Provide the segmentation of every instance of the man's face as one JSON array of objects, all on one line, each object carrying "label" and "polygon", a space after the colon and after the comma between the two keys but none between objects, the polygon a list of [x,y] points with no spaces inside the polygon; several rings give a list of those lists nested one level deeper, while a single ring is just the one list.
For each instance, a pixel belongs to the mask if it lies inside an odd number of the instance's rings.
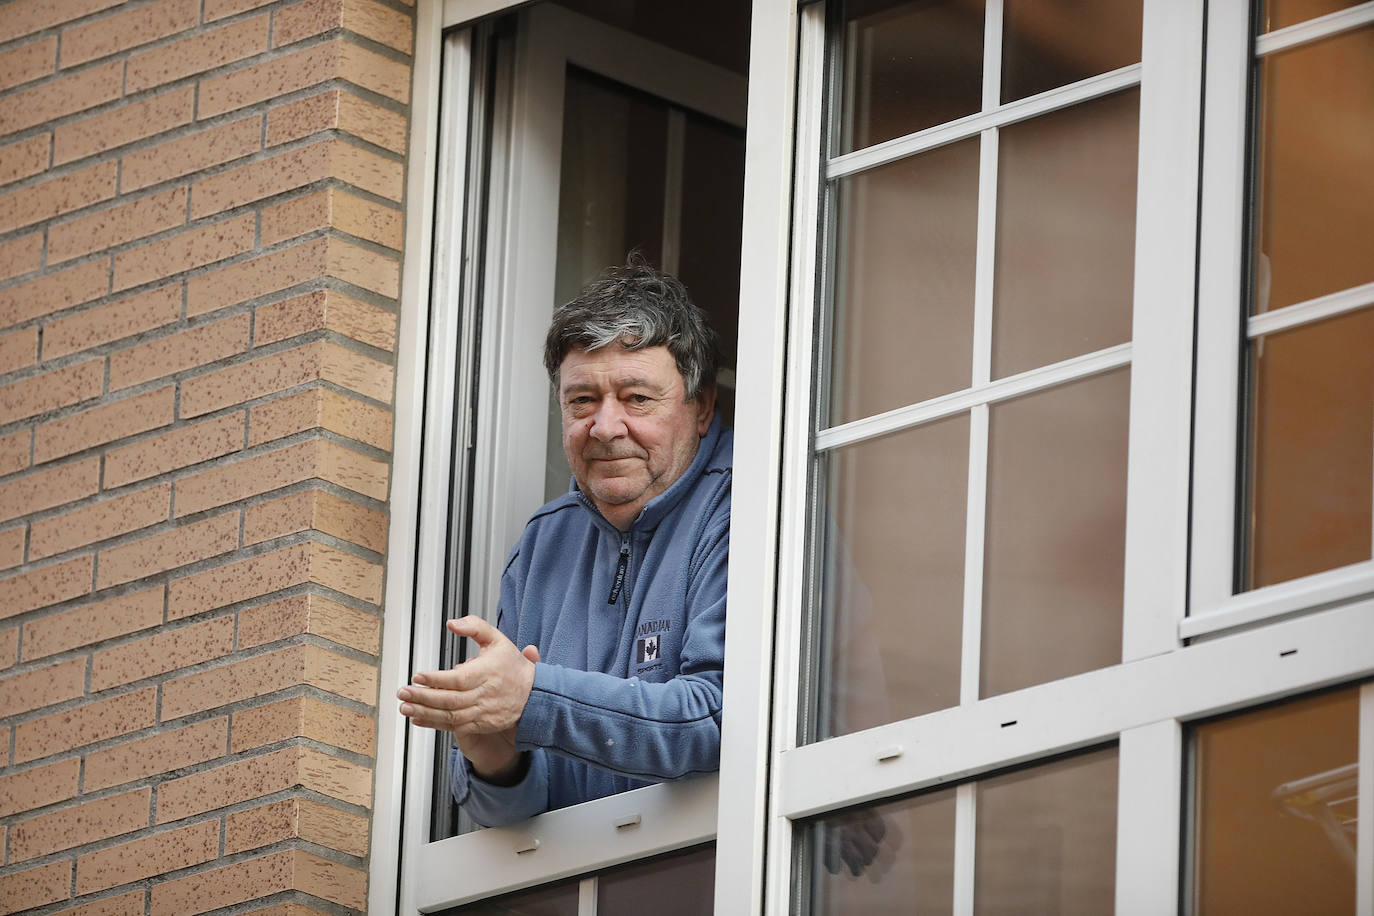
[{"label": "man's face", "polygon": [[564,450],[579,486],[608,521],[625,531],[646,503],[667,489],[689,468],[712,417],[715,390],[707,386],[697,399],[686,400],[684,382],[668,349],[663,345],[630,351],[617,344],[592,351],[573,349],[564,357],[558,376]]}]

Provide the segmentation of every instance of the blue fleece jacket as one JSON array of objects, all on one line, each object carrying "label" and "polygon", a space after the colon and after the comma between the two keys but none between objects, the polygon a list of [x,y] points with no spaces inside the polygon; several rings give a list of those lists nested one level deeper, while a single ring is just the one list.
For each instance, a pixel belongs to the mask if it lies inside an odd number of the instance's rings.
[{"label": "blue fleece jacket", "polygon": [[540,650],[532,691],[517,729],[517,748],[531,752],[530,765],[522,781],[511,787],[495,786],[475,776],[466,760],[453,749],[453,797],[477,822],[492,827],[643,785],[718,770],[731,486],[732,432],[721,430],[718,416],[700,442],[693,464],[667,490],[647,504],[626,533],[607,522],[576,485],[535,513],[509,558],[502,580],[498,626],[519,648],[534,643]]}]

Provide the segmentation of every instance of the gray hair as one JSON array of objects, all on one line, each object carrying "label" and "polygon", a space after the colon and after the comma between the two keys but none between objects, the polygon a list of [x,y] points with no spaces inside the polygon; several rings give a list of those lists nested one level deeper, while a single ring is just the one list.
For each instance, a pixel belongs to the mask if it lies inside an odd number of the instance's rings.
[{"label": "gray hair", "polygon": [[624,267],[608,267],[574,299],[556,309],[544,345],[544,365],[552,383],[558,387],[560,366],[571,349],[593,351],[617,342],[628,350],[666,345],[684,382],[687,399],[696,399],[707,386],[714,385],[719,355],[717,336],[708,324],[704,311],[692,302],[686,289],[677,278],[653,269],[637,251],[631,253]]}]

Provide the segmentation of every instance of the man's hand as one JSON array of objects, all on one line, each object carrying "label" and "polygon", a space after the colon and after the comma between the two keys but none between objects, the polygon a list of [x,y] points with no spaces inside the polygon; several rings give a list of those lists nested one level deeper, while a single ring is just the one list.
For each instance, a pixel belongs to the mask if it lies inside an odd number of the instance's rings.
[{"label": "man's hand", "polygon": [[473,638],[479,648],[478,656],[446,671],[416,672],[411,684],[397,691],[401,712],[415,724],[451,732],[460,750],[482,778],[502,778],[518,768],[520,757],[514,747],[516,728],[532,687],[539,649],[532,645],[520,651],[499,630],[479,618],[470,616],[446,623],[454,634]]}]

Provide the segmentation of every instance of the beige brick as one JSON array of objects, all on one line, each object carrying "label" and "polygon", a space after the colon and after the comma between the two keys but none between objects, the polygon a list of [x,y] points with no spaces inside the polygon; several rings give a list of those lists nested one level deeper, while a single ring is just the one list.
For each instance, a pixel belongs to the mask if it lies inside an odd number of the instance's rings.
[{"label": "beige brick", "polygon": [[93,457],[80,461],[34,473],[0,485],[0,522],[86,497],[96,492],[98,483],[99,459]]},{"label": "beige brick", "polygon": [[115,390],[246,352],[250,345],[250,317],[245,313],[221,321],[196,327],[112,354],[110,358],[110,389]]},{"label": "beige brick", "polygon": [[232,752],[236,753],[293,738],[303,737],[368,756],[375,755],[376,721],[370,716],[311,697],[296,697],[240,711],[233,715]]},{"label": "beige brick", "polygon": [[175,387],[167,386],[139,395],[112,402],[41,425],[35,430],[34,461],[40,463],[170,424],[173,420]]},{"label": "beige brick", "polygon": [[148,727],[155,723],[156,687],[144,689],[103,700],[96,701],[15,726],[15,763],[22,763]]},{"label": "beige brick", "polygon": [[[18,627],[11,627],[0,630],[0,670],[8,669],[16,663],[18,654]],[[3,747],[3,757],[0,761],[0,767],[7,764],[9,730],[7,726],[0,730],[0,743]]]},{"label": "beige brick", "polygon": [[266,50],[269,16],[263,15],[205,31],[157,48],[133,54],[129,60],[125,91],[133,93],[245,59]]},{"label": "beige brick", "polygon": [[370,767],[357,765],[310,748],[300,748],[301,756],[299,767],[301,785],[333,798],[366,808],[371,808],[371,791],[373,775]]},{"label": "beige brick", "polygon": [[18,714],[80,697],[84,692],[86,660],[82,657],[38,669],[9,676],[0,681],[0,718]]},{"label": "beige brick", "polygon": [[327,269],[329,274],[352,284],[390,298],[395,298],[399,291],[399,261],[392,257],[372,251],[339,239],[329,239]]},{"label": "beige brick", "polygon": [[0,327],[5,327],[62,310],[100,297],[108,290],[110,275],[110,259],[103,258],[25,282],[0,291]]},{"label": "beige brick", "polygon": [[339,49],[340,57],[340,75],[343,79],[404,104],[409,104],[410,78],[410,69],[409,65],[363,48],[350,42],[342,42]]},{"label": "beige brick", "polygon": [[0,43],[74,20],[98,11],[119,5],[124,0],[65,0],[61,3],[55,3],[50,0],[16,0],[6,6],[4,16],[0,17]]},{"label": "beige brick", "polygon": [[335,188],[328,188],[266,209],[262,212],[262,244],[268,245],[324,228],[330,227],[400,251],[402,239],[401,211],[368,201]]},{"label": "beige brick", "polygon": [[330,140],[289,151],[202,179],[193,186],[192,217],[197,218],[217,213],[322,180],[330,175]]},{"label": "beige brick", "polygon": [[0,281],[7,280],[37,270],[41,263],[43,240],[43,232],[35,232],[0,244]]},{"label": "beige brick", "polygon": [[85,803],[28,819],[14,824],[10,837],[11,861],[22,861],[134,831],[148,826],[150,819],[151,788],[138,790]]},{"label": "beige brick", "polygon": [[31,327],[0,335],[0,375],[36,364],[37,359],[38,332],[36,328]]},{"label": "beige brick", "polygon": [[378,154],[338,139],[334,144],[331,157],[331,171],[334,176],[349,184],[397,202],[402,199],[405,178],[403,164],[399,161]]},{"label": "beige brick", "polygon": [[47,322],[43,332],[43,359],[51,359],[157,328],[178,320],[181,311],[183,283],[172,283],[63,318]]},{"label": "beige brick", "polygon": [[348,907],[360,910],[366,908],[367,873],[363,870],[321,857],[299,849],[296,854],[296,884],[305,893]]},{"label": "beige brick", "polygon": [[337,129],[394,152],[405,154],[408,125],[403,115],[362,99],[350,92],[334,89],[271,109],[268,114],[267,145],[273,146],[329,129]]},{"label": "beige brick", "polygon": [[232,616],[224,616],[185,627],[169,630],[141,640],[93,653],[91,660],[91,691],[98,691],[165,673],[227,655],[233,650],[234,621]]},{"label": "beige brick", "polygon": [[191,524],[179,526],[122,546],[103,550],[99,555],[97,587],[102,589],[155,574],[234,550],[238,545],[240,517],[236,510]]},{"label": "beige brick", "polygon": [[51,410],[76,404],[99,396],[103,384],[104,360],[92,360],[17,381],[0,389],[0,423],[6,423],[44,413]]},{"label": "beige brick", "polygon": [[196,26],[199,20],[199,0],[156,0],[131,10],[65,29],[62,34],[61,67],[68,67],[133,48]]},{"label": "beige brick", "polygon": [[[0,531],[0,570],[13,568],[22,564],[24,560],[24,551],[26,528],[23,524],[18,526]],[[0,650],[0,667],[7,667],[8,663],[4,661],[4,652]],[[0,645],[4,644],[0,638]]]},{"label": "beige brick", "polygon": [[126,154],[123,158],[121,190],[127,192],[185,175],[248,155],[259,148],[261,139],[261,116],[255,115],[164,142],[149,148]]},{"label": "beige brick", "polygon": [[52,36],[22,45],[10,51],[0,54],[0,91],[6,90],[54,72],[56,55],[57,38]]},{"label": "beige brick", "polygon": [[164,823],[278,792],[299,784],[299,769],[303,748],[293,747],[233,762],[162,783],[158,788],[157,822]]},{"label": "beige brick", "polygon": [[320,468],[319,477],[380,501],[387,498],[389,468],[385,462],[370,458],[332,442],[321,441],[318,463]]},{"label": "beige brick", "polygon": [[219,823],[217,819],[204,821],[80,856],[76,861],[76,894],[82,895],[209,861],[217,857],[219,841]]},{"label": "beige brick", "polygon": [[387,516],[379,512],[321,490],[309,490],[250,507],[245,512],[244,545],[254,544],[289,534],[312,529],[333,535],[379,553],[385,550]]},{"label": "beige brick", "polygon": [[61,761],[8,775],[0,775],[0,816],[36,809],[75,797],[77,793],[81,762],[79,758],[73,757]]},{"label": "beige brick", "polygon": [[168,619],[177,619],[274,592],[310,581],[313,543],[302,543],[170,581]]},{"label": "beige brick", "polygon": [[[40,559],[153,525],[169,518],[171,484],[162,484],[107,499],[53,518],[34,523],[30,537],[30,555],[32,559]],[[161,603],[159,590],[157,604],[160,618]],[[150,605],[153,599],[147,596],[142,602]]]},{"label": "beige brick", "polygon": [[306,682],[328,692],[371,706],[377,705],[377,669],[369,663],[356,660],[314,645],[304,646]]},{"label": "beige brick", "polygon": [[54,264],[99,250],[112,247],[181,226],[185,223],[187,191],[184,187],[172,189],[50,227],[48,257],[49,263]]},{"label": "beige brick", "polygon": [[336,40],[312,46],[270,61],[203,82],[200,89],[199,117],[206,118],[312,86],[333,78],[341,78],[404,103],[409,102],[409,66],[364,49],[346,40]]},{"label": "beige brick", "polygon": [[140,889],[124,894],[100,899],[91,903],[59,911],[51,916],[144,916],[146,890]]},{"label": "beige brick", "polygon": [[267,117],[266,145],[270,147],[308,136],[315,133],[340,127],[340,115],[339,110],[341,90],[333,89],[280,105],[269,110]]},{"label": "beige brick", "polygon": [[373,615],[362,612],[314,594],[305,594],[241,611],[239,617],[239,647],[246,648],[308,633],[376,656],[379,649],[380,619]]},{"label": "beige brick", "polygon": [[89,109],[119,97],[123,76],[124,62],[117,60],[9,94],[6,98],[4,106],[0,106],[0,135],[12,133],[68,115]]},{"label": "beige brick", "polygon": [[294,646],[167,681],[163,686],[162,716],[165,721],[270,693],[306,682],[308,662],[304,646]]},{"label": "beige brick", "polygon": [[119,291],[243,253],[253,248],[256,225],[255,215],[248,213],[230,219],[188,230],[177,235],[115,255],[113,289]]},{"label": "beige brick", "polygon": [[188,283],[187,315],[194,316],[304,283],[318,280],[326,274],[328,239],[318,238],[192,278]]},{"label": "beige brick", "polygon": [[10,914],[67,899],[71,880],[72,862],[65,860],[5,875],[0,878],[0,914]]},{"label": "beige brick", "polygon": [[51,143],[51,134],[44,133],[0,146],[0,186],[44,172],[49,166]]},{"label": "beige brick", "polygon": [[295,863],[298,850],[284,850],[156,885],[151,892],[149,916],[186,916],[255,899],[294,888]]},{"label": "beige brick", "polygon": [[179,480],[176,489],[175,514],[181,516],[238,501],[245,498],[282,487],[314,476],[317,448],[314,442],[305,442],[219,466]]},{"label": "beige brick", "polygon": [[370,823],[366,817],[307,799],[300,799],[299,804],[299,834],[302,839],[349,854],[361,857],[367,855]]},{"label": "beige brick", "polygon": [[205,0],[203,7],[204,22],[211,22],[232,15],[261,7],[270,3],[276,2],[276,0]]},{"label": "beige brick", "polygon": [[[12,474],[28,466],[32,434],[30,430],[21,430],[0,437],[0,476]],[[7,485],[0,485],[0,506],[6,506],[5,499],[13,491],[6,489]]]},{"label": "beige brick", "polygon": [[89,792],[202,763],[225,754],[228,721],[227,717],[219,717],[87,754],[84,787]]},{"label": "beige brick", "polygon": [[337,28],[344,28],[408,54],[412,49],[412,28],[410,18],[404,14],[367,0],[306,0],[278,11],[273,43],[279,47]]},{"label": "beige brick", "polygon": [[290,798],[230,814],[225,817],[225,834],[224,853],[229,855],[298,837],[299,833],[300,799]]},{"label": "beige brick", "polygon": [[368,240],[400,252],[403,240],[403,226],[401,210],[336,190],[333,194],[334,203],[333,218],[334,227],[351,235]]},{"label": "beige brick", "polygon": [[181,385],[181,417],[188,418],[260,397],[320,378],[322,351],[320,344],[309,344],[225,368],[184,381]]},{"label": "beige brick", "polygon": [[65,562],[30,570],[0,580],[0,620],[36,609],[56,604],[89,593],[91,586],[90,582],[92,559],[89,555]]},{"label": "beige brick", "polygon": [[54,164],[61,164],[110,150],[191,123],[194,111],[194,87],[187,86],[128,104],[58,127],[54,134],[53,149]]},{"label": "beige brick", "polygon": [[[330,226],[330,189],[324,189],[277,204],[261,210],[261,244],[267,246]],[[310,150],[323,144],[315,144]]]},{"label": "beige brick", "polygon": [[404,115],[365,100],[352,93],[343,92],[339,100],[338,128],[346,132],[383,148],[404,155],[407,149],[409,124]]},{"label": "beige brick", "polygon": [[164,586],[152,588],[104,600],[26,623],[23,631],[24,657],[27,661],[156,626],[162,622]]},{"label": "beige brick", "polygon": [[394,367],[330,342],[325,342],[321,348],[322,361],[321,378],[378,401],[390,403],[394,394],[395,382]]},{"label": "beige brick", "polygon": [[327,389],[315,388],[258,405],[250,410],[249,445],[256,445],[312,428],[320,427],[382,449],[390,449],[392,442],[392,414],[388,410]]},{"label": "beige brick", "polygon": [[240,450],[243,445],[245,413],[239,412],[175,429],[167,433],[107,452],[105,460],[105,487],[111,488],[196,464]]},{"label": "beige brick", "polygon": [[117,165],[112,162],[96,164],[84,169],[44,181],[21,190],[12,191],[0,198],[0,232],[4,232],[77,210],[95,203],[111,199],[115,196]]}]

